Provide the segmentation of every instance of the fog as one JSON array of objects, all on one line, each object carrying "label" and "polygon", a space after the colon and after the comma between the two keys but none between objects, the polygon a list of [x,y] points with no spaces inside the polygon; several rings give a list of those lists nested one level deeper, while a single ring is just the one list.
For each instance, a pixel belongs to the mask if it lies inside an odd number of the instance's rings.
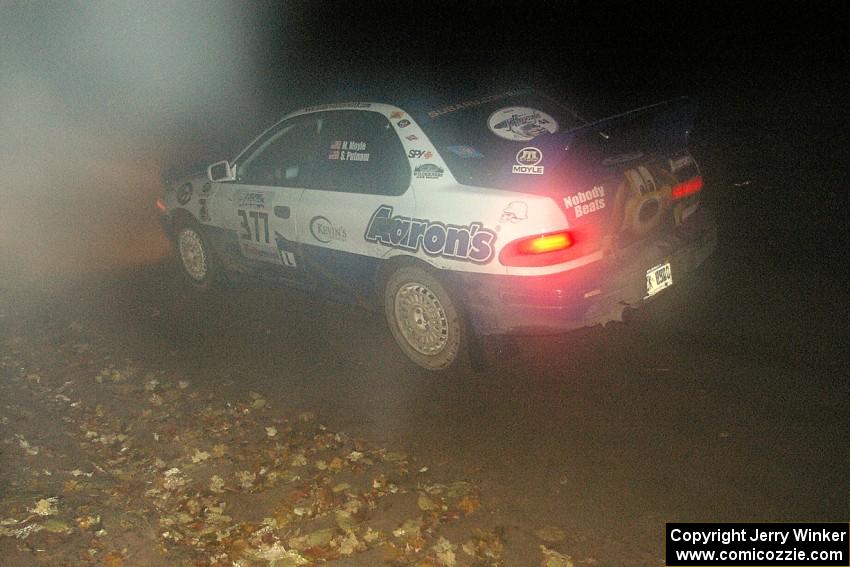
[{"label": "fog", "polygon": [[0,10],[0,54],[0,127],[4,135],[0,145],[0,265],[8,283],[12,274],[18,282],[60,283],[87,273],[107,271],[157,260],[167,252],[167,244],[159,229],[153,207],[163,169],[230,155],[235,144],[242,143],[252,122],[244,119],[245,110],[259,107],[260,92],[254,82],[257,45],[252,44],[250,30],[255,17],[236,4],[197,2],[127,3],[86,2],[80,3],[53,2],[49,3],[5,3]]}]

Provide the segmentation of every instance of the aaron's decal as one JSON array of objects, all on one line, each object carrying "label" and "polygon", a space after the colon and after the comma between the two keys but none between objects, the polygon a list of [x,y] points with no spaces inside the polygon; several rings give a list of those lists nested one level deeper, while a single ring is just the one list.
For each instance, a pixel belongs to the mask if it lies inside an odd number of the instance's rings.
[{"label": "aaron's decal", "polygon": [[455,260],[472,262],[478,264],[485,264],[493,258],[495,249],[496,233],[492,230],[485,228],[481,222],[472,222],[467,225],[453,225],[427,219],[420,219],[396,215],[392,216],[393,206],[381,205],[371,217],[364,237],[366,241],[380,244],[387,247],[417,252],[421,249],[430,256],[439,256]]}]

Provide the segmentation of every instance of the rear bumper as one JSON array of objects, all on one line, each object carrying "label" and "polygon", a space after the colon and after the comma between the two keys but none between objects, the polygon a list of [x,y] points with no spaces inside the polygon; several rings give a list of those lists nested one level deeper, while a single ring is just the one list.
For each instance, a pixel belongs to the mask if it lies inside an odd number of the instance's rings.
[{"label": "rear bumper", "polygon": [[508,334],[535,334],[560,332],[622,319],[625,310],[636,307],[665,294],[666,290],[646,299],[646,273],[648,269],[669,261],[674,285],[683,281],[713,253],[717,243],[716,225],[709,211],[702,206],[680,227],[671,233],[653,240],[637,243],[582,268],[546,276],[495,276],[476,274],[456,274],[456,289],[461,291],[472,327],[481,335]]}]

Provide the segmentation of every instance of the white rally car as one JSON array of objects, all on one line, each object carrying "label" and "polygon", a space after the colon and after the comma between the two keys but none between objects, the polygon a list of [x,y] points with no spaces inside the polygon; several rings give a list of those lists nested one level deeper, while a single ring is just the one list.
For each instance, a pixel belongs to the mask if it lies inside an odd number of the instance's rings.
[{"label": "white rally car", "polygon": [[158,204],[165,230],[172,239],[189,283],[204,289],[224,272],[260,277],[384,311],[393,336],[404,353],[417,365],[432,370],[446,369],[485,335],[561,331],[621,319],[624,310],[642,304],[698,266],[716,247],[716,226],[699,202],[703,179],[686,146],[692,111],[686,100],[670,101],[590,124],[540,93],[522,89],[417,110],[367,102],[321,105],[293,112],[262,133],[232,160],[209,165],[205,176],[170,182]]}]

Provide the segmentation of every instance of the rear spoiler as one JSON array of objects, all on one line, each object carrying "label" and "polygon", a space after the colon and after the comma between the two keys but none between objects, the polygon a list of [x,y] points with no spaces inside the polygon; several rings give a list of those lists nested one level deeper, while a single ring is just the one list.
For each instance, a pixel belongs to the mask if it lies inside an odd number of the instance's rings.
[{"label": "rear spoiler", "polygon": [[697,115],[697,105],[688,97],[679,97],[619,114],[557,134],[540,136],[529,142],[543,151],[545,158],[543,162],[547,167],[557,165],[566,158],[579,160],[586,165],[592,163],[610,165],[631,161],[649,153],[670,154],[687,148],[689,136]]},{"label": "rear spoiler", "polygon": [[605,140],[610,140],[618,145],[623,143],[661,152],[666,152],[687,148],[689,135],[697,115],[696,103],[687,97],[680,97],[633,110],[592,123],[569,132],[577,138],[583,138],[596,133]]}]

